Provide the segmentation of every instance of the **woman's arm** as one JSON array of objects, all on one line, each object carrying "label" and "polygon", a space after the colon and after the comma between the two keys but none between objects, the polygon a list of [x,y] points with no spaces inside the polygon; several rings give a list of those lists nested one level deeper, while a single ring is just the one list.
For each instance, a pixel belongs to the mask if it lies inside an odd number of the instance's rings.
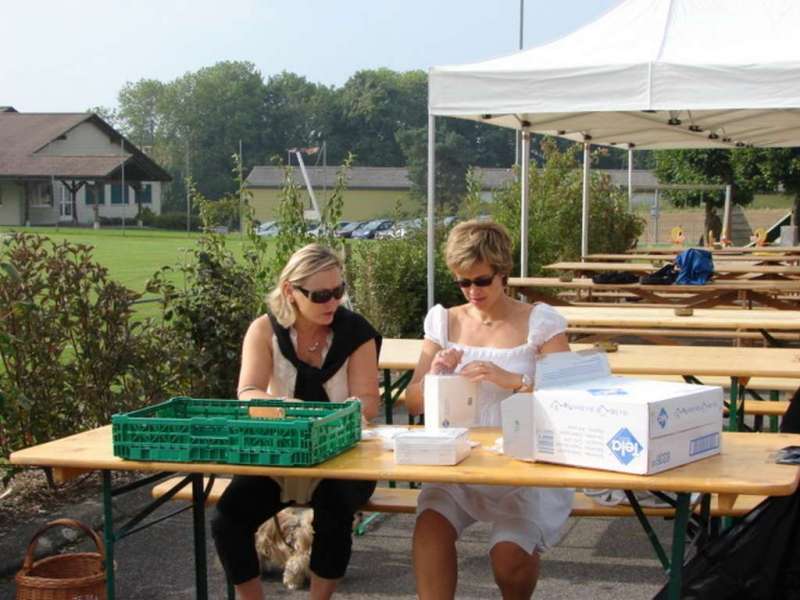
[{"label": "woman's arm", "polygon": [[569,352],[570,349],[567,337],[565,332],[556,335],[551,338],[541,346],[539,354],[543,355],[546,354],[558,352]]},{"label": "woman's arm", "polygon": [[360,346],[356,351],[352,353],[349,359],[347,375],[348,379],[349,395],[359,398],[362,404],[362,416],[369,421],[377,416],[379,407],[379,391],[376,368],[378,358],[375,340],[371,339]]},{"label": "woman's arm", "polygon": [[271,378],[273,366],[273,360],[271,348],[271,341],[273,333],[269,318],[265,315],[254,320],[250,325],[243,341],[241,364],[236,396],[243,400],[247,400],[255,398],[269,398],[267,391]]}]

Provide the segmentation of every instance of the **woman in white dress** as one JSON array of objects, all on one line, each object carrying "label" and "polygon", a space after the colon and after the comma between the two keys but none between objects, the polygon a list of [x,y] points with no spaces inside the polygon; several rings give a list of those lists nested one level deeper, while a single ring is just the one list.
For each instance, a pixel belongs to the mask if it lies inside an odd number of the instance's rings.
[{"label": "woman in white dress", "polygon": [[[448,236],[445,260],[468,302],[447,310],[438,304],[429,311],[424,324],[425,337],[421,356],[406,394],[410,414],[420,414],[423,409],[422,384],[425,374],[456,372],[479,384],[478,405],[479,425],[501,426],[501,401],[515,392],[531,391],[537,355],[568,350],[565,319],[547,304],[529,305],[506,296],[504,286],[513,266],[511,241],[505,228],[495,223],[470,221],[457,225]],[[489,554],[495,579],[504,599],[526,599],[531,597],[538,578],[540,553],[559,541],[562,528],[571,510],[573,490],[557,488],[526,488],[481,485],[425,484],[419,497],[413,543],[413,559],[419,600],[455,598],[457,579],[456,541],[464,529],[477,521],[492,523]]]},{"label": "woman in white dress", "polygon": [[[238,393],[240,399],[286,397],[304,400],[341,402],[353,395],[362,401],[362,416],[369,420],[378,413],[377,360],[381,337],[365,318],[340,306],[345,290],[340,259],[330,250],[317,244],[310,244],[295,252],[286,264],[269,299],[270,313],[257,318],[250,326],[244,339]],[[311,581],[309,596],[312,600],[324,600],[331,597],[345,572],[351,555],[353,518],[356,511],[368,500],[375,488],[375,481],[319,480],[258,476],[235,476],[220,499],[210,528],[227,578],[235,585],[237,597],[243,600],[263,599],[254,535],[260,525],[283,508],[295,502],[309,503],[314,510],[312,526],[314,530],[310,561]]]}]

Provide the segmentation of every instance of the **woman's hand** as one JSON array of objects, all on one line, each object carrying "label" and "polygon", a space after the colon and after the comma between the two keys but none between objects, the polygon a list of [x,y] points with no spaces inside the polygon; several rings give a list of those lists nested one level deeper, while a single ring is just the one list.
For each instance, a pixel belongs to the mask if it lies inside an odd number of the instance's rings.
[{"label": "woman's hand", "polygon": [[460,362],[463,355],[463,351],[452,348],[440,350],[434,355],[429,372],[433,374],[449,374],[453,372]]},{"label": "woman's hand", "polygon": [[499,387],[512,390],[517,389],[521,384],[521,375],[507,371],[489,361],[471,361],[458,373],[472,382],[489,382],[493,383]]}]

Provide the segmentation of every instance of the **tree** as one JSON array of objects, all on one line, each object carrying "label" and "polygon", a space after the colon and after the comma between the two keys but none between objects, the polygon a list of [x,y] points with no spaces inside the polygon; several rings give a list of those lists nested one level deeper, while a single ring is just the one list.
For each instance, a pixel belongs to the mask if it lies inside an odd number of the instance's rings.
[{"label": "tree", "polygon": [[349,151],[355,155],[356,164],[372,166],[400,166],[405,164],[405,156],[396,136],[398,132],[423,127],[427,119],[427,77],[421,70],[398,73],[386,68],[356,72],[336,93],[337,109],[329,139],[333,157]]},{"label": "tree", "polygon": [[[742,169],[736,167],[734,159],[736,151],[716,149],[681,149],[659,151],[655,153],[656,166],[655,170],[657,178],[661,183],[676,184],[716,184],[732,186],[732,202],[741,205],[748,205],[753,199],[753,180],[742,177]],[[703,205],[705,212],[705,222],[704,231],[713,230],[715,235],[719,239],[721,225],[718,220],[717,210],[724,205],[724,194],[714,191],[668,191],[667,195],[675,206],[694,206]]]},{"label": "tree", "polygon": [[[445,127],[437,129],[436,150],[436,165],[435,192],[437,201],[446,206],[448,211],[452,213],[457,212],[466,190],[466,174],[468,166],[469,150],[468,141],[460,134]],[[405,156],[411,183],[411,195],[421,201],[426,198],[428,170],[427,155],[427,127],[397,132],[397,138]]]},{"label": "tree", "polygon": [[800,148],[776,148],[764,149],[746,148],[734,151],[733,162],[734,168],[739,178],[752,180],[753,188],[762,191],[776,191],[782,187],[785,192],[794,195],[792,215],[792,225],[800,225]]}]

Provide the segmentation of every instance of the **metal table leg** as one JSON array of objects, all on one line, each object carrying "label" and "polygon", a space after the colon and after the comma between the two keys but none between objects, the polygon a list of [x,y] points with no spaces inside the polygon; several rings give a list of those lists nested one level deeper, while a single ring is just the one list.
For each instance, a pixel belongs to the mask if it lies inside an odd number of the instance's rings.
[{"label": "metal table leg", "polygon": [[203,482],[203,474],[196,473],[192,475],[193,506],[193,522],[195,565],[196,593],[197,600],[208,600],[207,580],[206,547],[205,522],[205,497]]},{"label": "metal table leg", "polygon": [[686,532],[690,509],[690,493],[681,492],[677,494],[676,514],[673,529],[672,555],[669,572],[668,597],[671,600],[679,600],[681,596],[682,574],[686,537]]},{"label": "metal table leg", "polygon": [[105,550],[105,558],[106,590],[107,600],[115,600],[114,548],[115,538],[113,528],[112,491],[111,476],[111,472],[107,470],[102,470],[102,480],[103,511],[104,515],[103,528]]}]

